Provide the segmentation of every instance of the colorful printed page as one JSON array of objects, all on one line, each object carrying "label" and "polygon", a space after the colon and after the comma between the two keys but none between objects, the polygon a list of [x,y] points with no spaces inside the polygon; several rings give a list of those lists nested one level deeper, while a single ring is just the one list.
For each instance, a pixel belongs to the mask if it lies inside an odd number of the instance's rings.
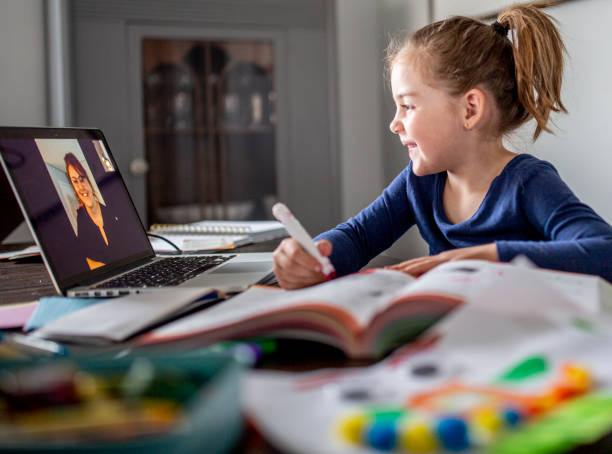
[{"label": "colorful printed page", "polygon": [[[530,395],[543,395],[551,390],[565,364],[577,364],[587,372],[596,390],[612,389],[612,368],[608,355],[612,347],[612,337],[594,333],[577,326],[557,324],[549,320],[537,319],[528,324],[526,319],[487,311],[467,305],[449,317],[447,329],[437,341],[419,346],[408,345],[380,363],[369,367],[318,371],[304,374],[262,371],[253,371],[248,374],[243,389],[245,413],[267,439],[282,451],[295,452],[354,453],[380,452],[363,445],[363,437],[356,437],[357,443],[350,443],[341,437],[339,423],[344,416],[361,413],[384,414],[388,418],[403,411],[405,417],[425,409],[415,405],[418,396],[432,396],[426,410],[436,415],[460,414],[466,406],[487,402],[489,394],[478,391],[495,387],[503,394]],[[590,433],[583,423],[574,433],[576,440]],[[453,384],[462,383],[466,392],[453,394]],[[438,439],[436,449],[428,452],[446,452]],[[585,414],[576,414],[575,424],[580,423]],[[491,443],[495,438],[490,438],[477,443]],[[460,452],[483,452],[464,449]],[[432,438],[437,435],[432,428]]]}]

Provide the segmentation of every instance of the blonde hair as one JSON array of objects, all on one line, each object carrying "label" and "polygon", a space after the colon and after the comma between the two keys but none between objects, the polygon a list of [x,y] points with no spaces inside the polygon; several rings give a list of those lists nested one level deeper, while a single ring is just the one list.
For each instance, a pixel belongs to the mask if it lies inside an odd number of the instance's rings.
[{"label": "blonde hair", "polygon": [[[500,13],[494,26],[470,18],[457,16],[425,26],[416,32],[406,40],[392,41],[387,50],[386,62],[388,71],[398,60],[409,60],[418,67],[423,76],[442,85],[452,95],[460,95],[479,85],[483,86],[494,98],[500,113],[497,132],[502,135],[515,129],[533,117],[537,123],[533,138],[534,142],[542,131],[552,132],[547,125],[551,112],[567,112],[560,95],[563,75],[564,45],[552,18],[541,10],[547,3],[534,3],[523,5],[515,5]],[[506,36],[509,30],[511,37]]]}]

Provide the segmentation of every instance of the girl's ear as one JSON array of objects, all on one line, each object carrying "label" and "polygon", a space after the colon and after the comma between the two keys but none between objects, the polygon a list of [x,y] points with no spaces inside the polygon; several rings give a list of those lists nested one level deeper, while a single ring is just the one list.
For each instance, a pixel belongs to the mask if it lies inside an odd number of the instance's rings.
[{"label": "girl's ear", "polygon": [[464,128],[471,131],[480,121],[484,114],[486,98],[484,92],[477,88],[471,89],[463,95],[464,113]]}]

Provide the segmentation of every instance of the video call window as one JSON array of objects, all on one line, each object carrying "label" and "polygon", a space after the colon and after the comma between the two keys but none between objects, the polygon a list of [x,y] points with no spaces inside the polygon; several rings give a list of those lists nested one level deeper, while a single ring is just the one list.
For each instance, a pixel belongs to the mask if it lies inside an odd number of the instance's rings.
[{"label": "video call window", "polygon": [[[89,198],[94,199],[102,205],[107,206],[105,201],[82,151],[78,141],[74,139],[35,139],[36,145],[41,155],[76,236],[78,236],[77,214],[79,209]],[[102,158],[105,157],[112,170],[112,165],[100,141],[93,141],[104,168],[108,171]],[[72,175],[68,174],[69,168]]]}]

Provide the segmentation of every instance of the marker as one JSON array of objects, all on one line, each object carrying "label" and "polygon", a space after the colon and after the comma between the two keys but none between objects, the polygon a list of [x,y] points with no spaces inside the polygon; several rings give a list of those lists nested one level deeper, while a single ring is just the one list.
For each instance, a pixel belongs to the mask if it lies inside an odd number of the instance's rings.
[{"label": "marker", "polygon": [[5,343],[24,353],[31,353],[46,356],[64,356],[68,355],[68,350],[62,345],[52,341],[32,336],[28,336],[16,333],[0,333],[0,342]]},{"label": "marker", "polygon": [[276,203],[272,208],[272,212],[275,218],[284,225],[289,234],[312,256],[321,264],[323,274],[329,279],[335,278],[335,270],[329,259],[320,253],[313,240],[304,228],[287,207],[281,203]]}]

